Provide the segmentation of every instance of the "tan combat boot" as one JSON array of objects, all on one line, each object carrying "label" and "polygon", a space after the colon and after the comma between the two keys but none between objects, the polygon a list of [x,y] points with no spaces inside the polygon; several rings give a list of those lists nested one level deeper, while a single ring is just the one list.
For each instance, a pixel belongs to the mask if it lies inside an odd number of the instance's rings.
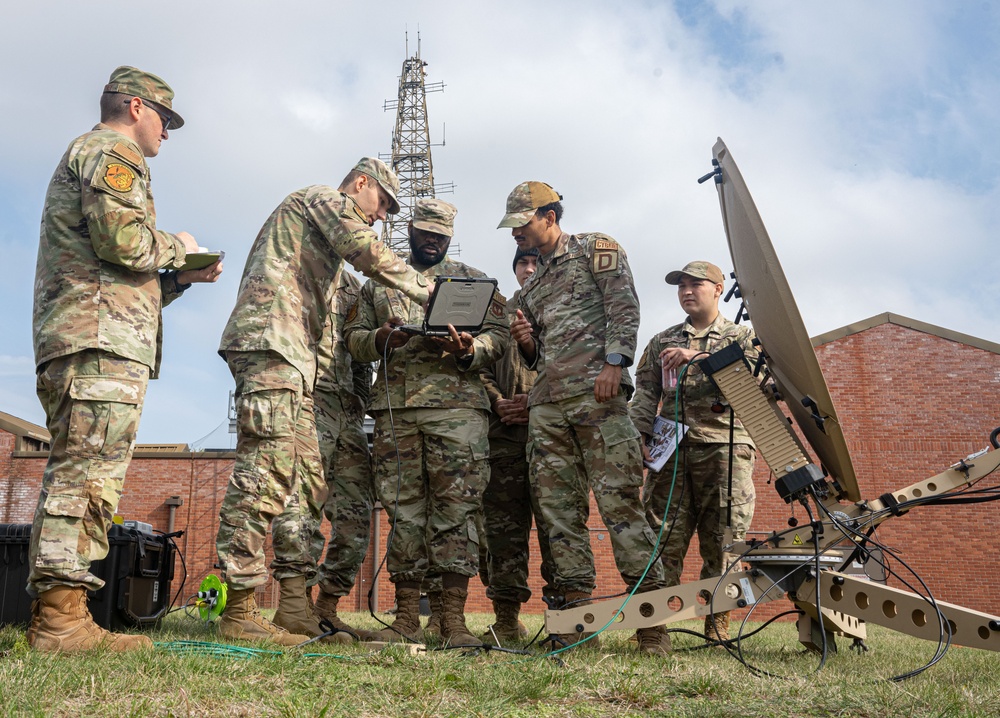
[{"label": "tan combat boot", "polygon": [[[273,623],[289,632],[314,637],[320,636],[324,631],[319,624],[319,620],[314,613],[308,595],[305,576],[298,575],[280,579],[279,604],[273,619]],[[323,638],[323,642],[342,643],[350,643],[354,640],[348,633],[338,632]]]},{"label": "tan combat boot", "polygon": [[426,628],[424,630],[424,636],[427,638],[440,638],[441,634],[441,617],[443,612],[442,593],[439,591],[432,591],[427,594],[430,611]]},{"label": "tan combat boot", "polygon": [[338,632],[343,632],[349,635],[354,634],[361,641],[379,640],[374,631],[352,627],[340,618],[337,613],[340,596],[326,592],[321,589],[314,607],[314,613],[320,619],[326,619]]},{"label": "tan combat boot", "polygon": [[395,586],[396,608],[395,618],[391,626],[374,633],[372,640],[378,640],[388,642],[403,642],[410,641],[418,643],[422,642],[422,633],[420,623],[420,582],[397,582]]},{"label": "tan combat boot", "polygon": [[309,636],[290,633],[265,618],[261,613],[255,601],[254,588],[240,590],[232,589],[228,591],[226,606],[217,624],[217,632],[221,637],[253,641],[268,641],[283,646],[295,646],[308,640]]},{"label": "tan combat boot", "polygon": [[453,574],[443,574],[442,581],[444,588],[442,595],[441,639],[450,647],[477,647],[482,646],[482,642],[471,634],[466,624],[464,611],[468,595],[468,576]]},{"label": "tan combat boot", "polygon": [[119,652],[152,647],[153,643],[147,636],[112,633],[97,625],[94,621],[87,607],[86,587],[57,586],[39,594],[32,606],[32,621],[27,633],[28,644],[35,650],[46,652],[76,653],[102,647]]},{"label": "tan combat boot", "polygon": [[[576,608],[590,604],[591,593],[576,591],[566,591],[563,609]],[[558,648],[570,645],[581,641],[590,636],[595,635],[591,632],[579,632],[567,634],[557,634],[550,637],[557,640],[553,642],[553,647]],[[596,649],[600,646],[600,640],[599,636],[595,636],[581,645],[584,647]]]},{"label": "tan combat boot", "polygon": [[730,636],[729,634],[730,612],[725,612],[707,615],[705,618],[705,624],[704,631],[708,641],[712,642],[717,641],[730,641]]},{"label": "tan combat boot", "polygon": [[670,637],[664,626],[655,626],[647,628],[638,629],[635,634],[639,652],[644,654],[660,656],[667,656],[672,650]]},{"label": "tan combat boot", "polygon": [[519,619],[519,615],[521,606],[520,602],[500,599],[494,599],[492,602],[496,619],[492,626],[483,635],[483,640],[492,644],[496,642],[512,642],[528,638],[528,629]]}]

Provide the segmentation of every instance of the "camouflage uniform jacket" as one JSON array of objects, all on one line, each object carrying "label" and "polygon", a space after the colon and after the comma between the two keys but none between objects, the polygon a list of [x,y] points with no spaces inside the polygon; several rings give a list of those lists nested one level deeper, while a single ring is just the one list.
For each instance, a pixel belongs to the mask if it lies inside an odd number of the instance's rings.
[{"label": "camouflage uniform jacket", "polygon": [[262,227],[248,256],[236,304],[224,331],[219,350],[222,355],[227,351],[275,351],[301,372],[308,383],[316,376],[316,347],[321,338],[342,267],[345,260],[365,275],[398,288],[422,304],[428,297],[426,282],[383,244],[368,225],[365,216],[352,197],[326,186],[314,185],[292,193],[274,211]]},{"label": "camouflage uniform jacket", "polygon": [[[483,369],[480,374],[492,408],[498,399],[510,399],[516,394],[528,394],[536,379],[538,373],[529,368],[518,350],[515,342],[511,341],[502,357],[494,364]],[[505,425],[496,413],[492,413],[490,418],[489,433],[491,459],[503,456],[514,456],[523,455],[528,437],[527,425]],[[516,308],[520,292],[513,295],[508,303],[508,309]]]},{"label": "camouflage uniform jacket", "polygon": [[[472,360],[459,360],[454,355],[441,351],[432,338],[413,336],[404,347],[393,350],[388,361],[389,396],[386,392],[385,368],[380,364],[377,370],[370,410],[386,410],[390,404],[394,408],[467,408],[489,410],[490,403],[478,373],[481,368],[494,363],[502,356],[510,341],[509,328],[505,300],[496,294],[488,312],[482,330],[475,338]],[[401,292],[379,286],[370,281],[362,288],[361,297],[348,318],[345,331],[351,354],[359,361],[379,361],[382,357],[375,347],[375,332],[392,316],[401,317],[408,323],[420,324],[425,318],[422,303],[409,301]],[[441,262],[431,268],[414,267],[426,277],[443,276],[486,277],[478,270],[446,257]]]},{"label": "camouflage uniform jacket", "polygon": [[[660,352],[667,347],[683,347],[713,353],[735,342],[741,346],[751,367],[756,363],[759,352],[752,344],[755,335],[750,327],[735,324],[719,314],[713,323],[701,332],[696,331],[688,321],[665,330],[651,339],[636,369],[636,393],[630,408],[631,418],[641,433],[648,435],[652,433],[652,426],[658,404],[662,403],[659,413],[667,419],[674,420],[676,389],[663,386]],[[729,443],[730,417],[728,407],[721,413],[711,412],[711,405],[725,401],[717,387],[695,363],[689,366],[683,378],[679,378],[678,385],[683,384],[683,409],[684,423],[690,427],[684,440],[693,443]],[[737,418],[735,422],[734,443],[754,446],[752,439]]]},{"label": "camouflage uniform jacket", "polygon": [[130,138],[101,124],[72,142],[54,172],[47,191],[42,219],[34,289],[33,332],[36,367],[51,359],[89,349],[100,349],[149,366],[154,379],[158,372],[161,352],[161,308],[180,295],[173,272],[160,273],[158,269],[182,267],[187,253],[177,236],[155,229],[155,211],[148,168],[140,148]]},{"label": "camouflage uniform jacket", "polygon": [[324,328],[323,334],[317,347],[317,372],[313,398],[318,405],[325,404],[324,396],[335,396],[349,413],[358,418],[363,417],[371,391],[372,367],[371,362],[355,362],[349,353],[343,333],[346,317],[360,296],[361,284],[351,273],[342,270],[340,282],[331,304],[331,311]]},{"label": "camouflage uniform jacket", "polygon": [[[538,258],[538,269],[521,290],[519,306],[535,329],[536,359],[532,368],[538,368],[538,377],[529,395],[529,405],[557,401],[593,392],[595,380],[605,366],[605,357],[611,353],[620,353],[630,361],[635,357],[639,319],[639,302],[625,253],[614,239],[599,233],[569,235],[563,232],[554,251]],[[631,396],[633,386],[627,369],[623,369],[621,381],[626,397]]]}]

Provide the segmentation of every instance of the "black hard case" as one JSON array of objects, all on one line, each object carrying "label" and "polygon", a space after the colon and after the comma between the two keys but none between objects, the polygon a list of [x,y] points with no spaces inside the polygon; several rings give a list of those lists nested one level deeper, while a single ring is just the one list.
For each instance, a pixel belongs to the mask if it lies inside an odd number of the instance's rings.
[{"label": "black hard case", "polygon": [[[101,590],[88,593],[88,605],[96,623],[109,630],[115,630],[151,626],[164,616],[171,603],[170,587],[174,572],[174,545],[169,538],[113,524],[109,532],[109,552],[106,558],[91,565],[91,573],[107,582]],[[31,616],[30,609],[31,599],[26,590],[29,571],[28,556],[31,524],[0,524],[0,624],[29,624]]]}]

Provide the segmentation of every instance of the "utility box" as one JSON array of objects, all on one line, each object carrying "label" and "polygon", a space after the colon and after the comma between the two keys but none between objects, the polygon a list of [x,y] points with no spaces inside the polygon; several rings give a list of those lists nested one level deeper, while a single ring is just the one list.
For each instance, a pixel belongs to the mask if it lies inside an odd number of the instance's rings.
[{"label": "utility box", "polygon": [[[106,558],[92,563],[90,572],[107,583],[97,592],[88,592],[88,606],[97,624],[111,631],[133,628],[142,628],[154,625],[166,614],[172,602],[170,587],[173,578],[175,548],[171,539],[163,535],[113,524],[109,531],[109,552]],[[28,557],[31,524],[0,524],[0,624],[29,624],[31,599],[25,591],[29,572]]]}]

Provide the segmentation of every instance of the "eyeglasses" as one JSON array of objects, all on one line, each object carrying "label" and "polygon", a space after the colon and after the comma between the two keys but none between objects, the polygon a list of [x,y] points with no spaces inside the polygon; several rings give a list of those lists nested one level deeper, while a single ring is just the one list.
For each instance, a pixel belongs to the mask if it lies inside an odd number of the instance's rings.
[{"label": "eyeglasses", "polygon": [[[158,115],[161,120],[162,126],[162,130],[166,131],[172,121],[172,115],[168,114],[165,114],[151,104],[144,102],[140,97],[140,102],[146,107],[153,110]],[[130,104],[131,98],[123,103],[126,104]]]}]

